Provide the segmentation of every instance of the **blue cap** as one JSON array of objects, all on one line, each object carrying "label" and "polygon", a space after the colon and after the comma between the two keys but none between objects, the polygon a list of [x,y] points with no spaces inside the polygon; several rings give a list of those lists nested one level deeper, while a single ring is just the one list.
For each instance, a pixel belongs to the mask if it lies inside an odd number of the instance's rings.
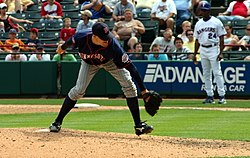
[{"label": "blue cap", "polygon": [[13,34],[11,33],[17,34],[17,31],[14,29],[10,29],[9,32],[9,34]]},{"label": "blue cap", "polygon": [[94,24],[92,28],[92,30],[93,34],[97,36],[101,39],[105,41],[109,40],[109,39],[113,38],[113,36],[111,32],[110,32],[107,24],[99,22],[98,22]]},{"label": "blue cap", "polygon": [[200,5],[200,9],[203,10],[210,10],[211,8],[211,4],[206,1],[202,1],[198,4]]}]

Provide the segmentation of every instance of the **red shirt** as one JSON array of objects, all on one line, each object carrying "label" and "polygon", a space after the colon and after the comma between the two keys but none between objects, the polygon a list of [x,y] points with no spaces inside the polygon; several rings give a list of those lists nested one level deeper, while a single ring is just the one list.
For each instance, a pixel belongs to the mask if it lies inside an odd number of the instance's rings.
[{"label": "red shirt", "polygon": [[248,9],[246,5],[245,6],[244,2],[238,2],[238,1],[234,4],[233,9],[233,10],[231,14],[232,15],[241,15],[239,16],[247,17],[248,15]]},{"label": "red shirt", "polygon": [[60,32],[60,38],[61,38],[65,41],[75,34],[75,30],[76,29],[72,28],[67,29],[69,28],[63,28]]},{"label": "red shirt", "polygon": [[60,5],[61,4],[55,1],[53,5],[51,7],[51,4],[50,6],[48,2],[44,2],[42,5],[41,12],[41,16],[49,15],[56,16],[63,16],[62,6]]}]

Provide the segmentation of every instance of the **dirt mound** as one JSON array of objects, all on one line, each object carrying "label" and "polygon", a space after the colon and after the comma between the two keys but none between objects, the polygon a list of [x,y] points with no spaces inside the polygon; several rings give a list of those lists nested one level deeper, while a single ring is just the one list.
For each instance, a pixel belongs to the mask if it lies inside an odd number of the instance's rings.
[{"label": "dirt mound", "polygon": [[132,158],[136,157],[139,158],[155,158],[178,157],[202,157],[225,156],[243,156],[250,155],[250,142],[232,141],[207,140],[201,139],[189,139],[170,137],[165,137],[145,135],[139,137],[135,136],[137,135],[88,131],[81,131],[66,129],[62,129],[61,133],[50,133],[40,129],[31,128],[29,129],[0,129],[0,140],[1,138],[0,147],[0,154],[2,158],[9,157],[27,158],[36,157],[47,157],[45,158],[53,157],[60,158],[64,157],[89,158]]}]

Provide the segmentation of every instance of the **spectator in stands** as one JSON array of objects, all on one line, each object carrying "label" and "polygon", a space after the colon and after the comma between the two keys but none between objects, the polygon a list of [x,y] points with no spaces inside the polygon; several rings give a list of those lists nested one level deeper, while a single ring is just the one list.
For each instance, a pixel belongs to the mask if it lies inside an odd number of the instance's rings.
[{"label": "spectator in stands", "polygon": [[42,4],[41,13],[42,19],[40,19],[40,22],[45,22],[49,21],[58,22],[64,22],[62,21],[63,13],[61,4],[57,2],[54,0],[47,0],[47,2],[45,2]]},{"label": "spectator in stands", "polygon": [[71,19],[69,18],[65,18],[64,21],[64,28],[61,29],[60,34],[60,41],[64,41],[63,42],[67,40],[69,38],[74,35],[76,31],[75,30],[75,29],[71,27]]},{"label": "spectator in stands", "polygon": [[187,36],[186,35],[186,30],[191,29],[191,22],[187,21],[184,21],[182,24],[182,28],[183,32],[177,36],[181,38],[182,38],[183,42],[187,42],[188,40]]},{"label": "spectator in stands", "polygon": [[129,9],[130,10],[132,11],[133,18],[136,18],[137,17],[136,12],[135,6],[134,5],[131,1],[127,0],[122,0],[116,4],[114,8],[114,10],[112,16],[113,20],[116,21],[120,21],[125,20],[125,10]]},{"label": "spectator in stands", "polygon": [[172,0],[158,0],[153,4],[151,14],[151,19],[156,20],[160,21],[159,22],[160,27],[167,28],[174,29],[174,17],[177,13],[176,7],[174,1]]},{"label": "spectator in stands", "polygon": [[61,61],[65,61],[76,62],[77,60],[73,54],[70,54],[66,52],[64,53],[60,55],[61,54],[56,54],[53,56],[53,60],[55,61],[59,61],[57,62]]},{"label": "spectator in stands", "polygon": [[131,53],[133,54],[129,54],[129,58],[132,60],[147,60],[147,56],[146,55],[142,53],[143,48],[141,43],[139,42],[137,43],[135,43],[134,46],[134,52]]},{"label": "spectator in stands", "polygon": [[184,44],[183,45],[187,47],[193,52],[194,52],[195,40],[194,36],[193,35],[194,33],[192,29],[188,29],[187,31],[186,29],[186,36],[188,39],[188,41],[184,42]]},{"label": "spectator in stands", "polygon": [[28,7],[32,6],[35,3],[31,0],[6,0],[5,3],[7,4],[8,8],[8,13],[18,13],[26,11]]},{"label": "spectator in stands", "polygon": [[30,31],[30,35],[28,39],[25,43],[25,44],[29,46],[27,46],[27,51],[35,51],[36,49],[36,45],[40,43],[42,43],[42,41],[38,39],[38,29],[36,28],[31,28]]},{"label": "spectator in stands", "polygon": [[111,9],[111,11],[113,11],[116,4],[119,3],[120,0],[103,0],[103,4],[106,5],[108,5]]},{"label": "spectator in stands", "polygon": [[[225,26],[226,34],[224,36],[224,44],[227,45],[225,44],[230,44],[239,42],[239,39],[237,35],[232,34],[233,30],[232,26],[230,25],[225,25],[224,28]],[[224,51],[233,50],[237,50],[240,49],[236,46],[225,46],[223,50]]]},{"label": "spectator in stands", "polygon": [[0,33],[5,33],[4,23],[2,22],[0,22]]},{"label": "spectator in stands", "polygon": [[7,12],[12,14],[17,12],[20,11],[18,12],[22,11],[22,9],[21,0],[5,0],[4,3],[8,6],[7,11]]},{"label": "spectator in stands", "polygon": [[7,9],[7,5],[5,3],[1,3],[0,6],[0,22],[3,22],[4,24],[4,26],[5,32],[9,32],[12,28],[17,30],[19,32],[26,30],[21,26],[18,24],[16,24],[20,22],[22,23],[33,24],[33,22],[29,20],[20,19],[12,17],[11,15],[7,15],[6,13]]},{"label": "spectator in stands", "polygon": [[88,0],[74,0],[73,5],[76,6],[81,5],[85,2],[90,1]]},{"label": "spectator in stands", "polygon": [[16,43],[12,45],[12,51],[14,51],[10,54],[9,54],[5,57],[5,61],[27,61],[27,56],[23,54],[20,54],[20,48],[18,43]]},{"label": "spectator in stands", "polygon": [[158,0],[148,0],[144,1],[142,0],[138,0],[137,3],[136,7],[136,11],[148,12],[152,12],[151,11],[153,4]]},{"label": "spectator in stands", "polygon": [[138,37],[145,32],[145,28],[143,24],[138,20],[135,20],[133,17],[133,11],[129,9],[126,9],[124,13],[125,20],[123,21],[116,22],[112,31],[113,35],[114,33],[115,38],[119,40],[124,41],[124,47],[126,51],[128,51],[126,46],[128,46],[131,52],[134,52],[134,44],[138,42]]},{"label": "spectator in stands", "polygon": [[165,54],[158,54],[160,51],[160,46],[157,44],[153,44],[151,50],[149,51],[155,54],[149,54],[148,59],[149,60],[162,60],[167,61],[168,60],[168,56]]},{"label": "spectator in stands", "polygon": [[[174,40],[175,38],[173,35],[173,33],[171,29],[169,28],[167,28],[163,34],[163,37],[156,37],[152,43],[150,47],[150,51],[151,50],[153,45],[156,44],[158,44],[160,47],[160,52],[171,53],[175,50]],[[168,55],[171,60],[171,56],[169,53]]]},{"label": "spectator in stands", "polygon": [[21,12],[23,12],[27,11],[28,7],[30,7],[35,4],[32,0],[21,0],[22,9]]},{"label": "spectator in stands", "polygon": [[228,20],[226,21],[239,20],[246,19],[248,16],[249,5],[247,1],[243,0],[238,0],[231,2],[229,5],[229,6],[225,12],[221,13],[220,12],[218,17],[217,15],[217,18],[223,21],[224,21]]},{"label": "spectator in stands", "polygon": [[30,56],[29,61],[50,61],[50,56],[49,54],[45,54],[45,53],[44,49],[43,44],[39,43],[40,44],[37,44],[35,53]]},{"label": "spectator in stands", "polygon": [[244,60],[249,61],[250,60],[250,56],[246,56],[244,59]]},{"label": "spectator in stands", "polygon": [[17,43],[21,50],[25,51],[26,49],[24,46],[24,44],[21,40],[17,38],[17,31],[15,29],[11,29],[9,32],[9,39],[6,40],[5,43],[6,46],[10,46],[9,47],[5,47],[5,51],[8,52],[13,52],[11,47],[13,47],[11,46]]},{"label": "spectator in stands", "polygon": [[85,11],[81,11],[81,19],[78,23],[76,30],[76,32],[81,31],[83,31],[87,29],[91,29],[95,22],[91,20],[90,19],[92,15],[92,13],[88,10],[83,10]]},{"label": "spectator in stands", "polygon": [[243,36],[238,42],[234,39],[231,40],[230,44],[242,45],[240,46],[241,50],[250,50],[248,45],[250,44],[250,25],[249,23],[246,27],[246,31],[245,29],[246,35]]},{"label": "spectator in stands", "polygon": [[[188,60],[192,61],[193,57],[192,51],[187,47],[183,46],[183,40],[181,38],[177,37],[176,37],[174,41],[175,47],[176,47],[175,51],[174,51],[172,56],[172,60]],[[180,53],[182,54],[179,54]]]},{"label": "spectator in stands", "polygon": [[91,11],[92,15],[91,18],[93,19],[97,19],[103,16],[103,15],[110,14],[111,14],[111,10],[112,11],[110,7],[108,5],[104,5],[102,1],[100,0],[90,0],[90,2],[87,2],[89,1],[83,3],[81,7],[82,12],[83,11],[87,10]]},{"label": "spectator in stands", "polygon": [[1,46],[5,45],[1,42],[3,41],[0,41],[0,52],[5,52],[4,49],[5,48]]},{"label": "spectator in stands", "polygon": [[181,32],[181,28],[184,21],[189,20],[191,18],[191,14],[190,9],[192,5],[192,0],[174,0],[174,2],[176,6],[177,11],[176,24],[175,23],[176,27],[176,31],[177,33]]}]

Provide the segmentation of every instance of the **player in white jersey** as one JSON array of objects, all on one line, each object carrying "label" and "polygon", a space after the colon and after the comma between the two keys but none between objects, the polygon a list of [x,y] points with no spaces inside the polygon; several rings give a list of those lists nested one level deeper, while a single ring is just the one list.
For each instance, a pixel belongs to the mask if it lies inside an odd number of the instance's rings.
[{"label": "player in white jersey", "polygon": [[224,81],[221,69],[220,62],[223,57],[222,53],[224,46],[224,35],[226,32],[222,23],[220,20],[210,15],[211,7],[210,3],[206,1],[201,1],[199,4],[199,8],[201,12],[203,18],[198,21],[195,26],[194,31],[194,37],[196,38],[194,56],[193,60],[196,65],[197,63],[196,55],[200,46],[200,51],[201,63],[203,71],[203,76],[205,84],[205,89],[207,94],[207,98],[202,102],[205,104],[211,103],[215,103],[214,98],[213,86],[212,79],[212,72],[213,72],[215,79],[219,96],[219,104],[226,104],[225,95]]}]

